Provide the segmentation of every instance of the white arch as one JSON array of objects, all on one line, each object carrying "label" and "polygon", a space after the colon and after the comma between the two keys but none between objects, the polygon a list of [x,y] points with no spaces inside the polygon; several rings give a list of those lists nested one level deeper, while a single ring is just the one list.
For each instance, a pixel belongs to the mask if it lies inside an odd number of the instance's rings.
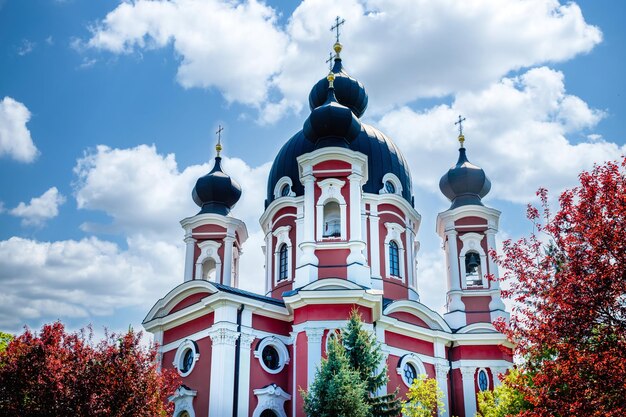
[{"label": "white arch", "polygon": [[425,305],[413,300],[399,300],[393,302],[387,306],[383,313],[386,317],[392,313],[397,312],[405,312],[411,314],[424,321],[431,329],[438,330],[442,330],[446,332],[451,332],[450,328],[443,318],[439,314],[425,306]]},{"label": "white arch", "polygon": [[210,240],[206,240],[198,243],[198,247],[202,250],[196,262],[196,268],[195,279],[202,279],[204,271],[204,262],[209,259],[212,259],[215,263],[215,282],[220,283],[221,281],[221,269],[222,261],[218,254],[218,250],[221,246],[221,243],[214,241]]}]

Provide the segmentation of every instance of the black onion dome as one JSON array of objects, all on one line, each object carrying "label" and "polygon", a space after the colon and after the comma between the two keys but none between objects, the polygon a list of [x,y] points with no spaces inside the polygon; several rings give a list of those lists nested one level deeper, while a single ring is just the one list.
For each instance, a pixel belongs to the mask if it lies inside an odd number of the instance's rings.
[{"label": "black onion dome", "polygon": [[[335,76],[334,84],[335,94],[338,102],[347,107],[359,118],[364,114],[368,104],[368,96],[362,83],[348,75],[343,67],[341,58],[336,57],[331,71]],[[326,100],[329,83],[326,77],[317,82],[312,89],[309,95],[309,101],[310,109],[313,110],[323,104]]]},{"label": "black onion dome", "polygon": [[[388,172],[397,176],[402,186],[402,197],[413,207],[412,182],[408,164],[401,153],[392,140],[377,129],[362,122],[360,132],[356,138],[348,147],[352,150],[360,152],[366,155],[368,159],[368,181],[363,187],[363,191],[372,194],[378,194],[383,187],[383,178]],[[268,180],[266,207],[274,200],[274,190],[279,180],[287,175],[292,181],[292,190],[296,196],[304,196],[304,187],[300,181],[297,157],[315,150],[315,145],[306,139],[303,132],[299,131],[285,143],[278,153],[273,163]]]},{"label": "black onion dome", "polygon": [[459,158],[455,166],[448,170],[448,172],[441,177],[439,185],[441,192],[452,202],[451,209],[467,205],[483,205],[481,199],[489,193],[492,184],[483,169],[469,162],[466,155],[466,149],[462,146],[459,150]]},{"label": "black onion dome", "polygon": [[[327,89],[327,99],[323,104],[314,109],[306,120],[303,127],[303,133],[307,139],[315,144],[317,148],[328,146],[332,146],[347,147],[359,134],[361,130],[361,124],[359,120],[349,108],[338,103],[335,96],[332,83]],[[329,78],[334,77],[329,74]]]},{"label": "black onion dome", "polygon": [[223,215],[227,215],[235,204],[237,203],[242,193],[240,185],[230,177],[222,171],[221,162],[221,157],[215,157],[215,163],[213,169],[206,175],[198,179],[192,193],[193,200],[202,210],[197,214],[206,213],[211,213]]}]

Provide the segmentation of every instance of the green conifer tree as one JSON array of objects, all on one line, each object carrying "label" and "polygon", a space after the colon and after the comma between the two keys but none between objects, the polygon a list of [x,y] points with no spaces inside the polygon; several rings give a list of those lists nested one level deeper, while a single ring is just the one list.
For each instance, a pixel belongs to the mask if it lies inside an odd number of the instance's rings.
[{"label": "green conifer tree", "polygon": [[314,380],[308,392],[299,390],[304,400],[304,410],[308,417],[369,417],[371,407],[364,399],[367,394],[364,382],[359,380],[358,373],[350,368],[345,349],[337,339],[330,339],[326,359],[322,359],[321,365],[318,369]]},{"label": "green conifer tree", "polygon": [[363,329],[361,316],[357,310],[353,310],[346,328],[342,332],[342,343],[346,350],[350,367],[357,372],[360,380],[364,382],[366,391],[365,400],[371,407],[371,417],[386,417],[399,416],[401,409],[401,403],[397,395],[398,389],[391,394],[376,395],[377,391],[388,382],[387,369],[386,364],[379,368],[383,358],[380,345],[374,335]]}]

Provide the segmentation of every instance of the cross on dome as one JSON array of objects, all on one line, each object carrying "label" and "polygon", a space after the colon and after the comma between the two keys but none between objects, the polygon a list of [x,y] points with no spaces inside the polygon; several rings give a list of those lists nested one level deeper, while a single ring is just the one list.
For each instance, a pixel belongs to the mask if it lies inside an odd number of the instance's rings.
[{"label": "cross on dome", "polygon": [[329,70],[332,70],[333,66],[333,60],[334,58],[332,52],[329,52],[329,57],[325,62],[329,64]]},{"label": "cross on dome", "polygon": [[345,24],[345,19],[341,19],[338,15],[335,19],[335,24],[330,28],[331,32],[334,31],[336,31],[336,43],[339,43],[340,30],[340,26],[344,24]]},{"label": "cross on dome", "polygon": [[215,147],[217,154],[218,158],[220,155],[220,153],[222,149],[221,140],[221,132],[225,129],[220,125],[218,125],[218,130],[215,132],[218,136],[218,141],[216,147]]},{"label": "cross on dome", "polygon": [[463,133],[463,129],[462,124],[466,119],[466,118],[459,115],[458,117],[458,121],[453,124],[458,125],[459,125],[459,134],[458,138],[460,143],[461,148],[463,148],[465,139]]}]

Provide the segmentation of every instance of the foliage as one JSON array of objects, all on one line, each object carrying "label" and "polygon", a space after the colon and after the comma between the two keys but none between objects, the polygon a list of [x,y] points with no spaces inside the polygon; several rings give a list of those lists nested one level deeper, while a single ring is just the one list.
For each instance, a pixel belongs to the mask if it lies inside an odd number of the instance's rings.
[{"label": "foliage", "polygon": [[511,382],[511,387],[519,390],[532,405],[532,409],[523,413],[528,416],[626,416],[626,158],[620,163],[606,163],[580,175],[580,185],[561,194],[557,213],[552,215],[546,190],[539,189],[542,211],[529,205],[528,216],[535,224],[537,232],[516,242],[506,241],[503,246],[503,256],[497,259],[505,271],[504,279],[510,282],[511,289],[507,294],[516,304],[510,324],[496,323],[517,344],[516,353],[525,359],[522,371],[528,375],[528,380]]},{"label": "foliage", "polygon": [[511,369],[500,385],[492,391],[487,390],[478,393],[478,411],[477,415],[481,417],[504,417],[517,415],[523,411],[531,409],[530,403],[524,399],[524,395],[521,391],[515,388],[515,386],[524,385],[528,384],[527,375],[523,374],[517,369]]},{"label": "foliage", "polygon": [[408,400],[402,404],[402,412],[405,417],[428,417],[437,416],[437,410],[444,410],[444,406],[443,399],[444,395],[435,379],[429,378],[424,374],[420,374],[413,382],[409,388],[407,395]]},{"label": "foliage", "polygon": [[370,405],[362,400],[366,395],[366,383],[360,380],[358,373],[350,367],[348,358],[345,349],[335,337],[329,341],[327,358],[323,359],[312,384],[308,392],[300,391],[304,401],[304,411],[308,416],[325,417],[363,417],[370,416]]},{"label": "foliage", "polygon": [[397,389],[394,393],[377,396],[374,394],[388,382],[387,369],[386,365],[379,367],[383,361],[383,357],[380,346],[374,335],[363,329],[361,317],[357,310],[353,310],[346,328],[342,332],[341,339],[346,350],[350,366],[354,370],[358,372],[359,379],[365,383],[366,392],[365,401],[369,403],[372,409],[370,414],[374,417],[398,416],[401,410],[401,404],[397,396]]},{"label": "foliage", "polygon": [[8,333],[2,332],[0,330],[0,352],[1,352],[5,351],[8,344],[14,337],[13,335]]},{"label": "foliage", "polygon": [[42,326],[40,333],[36,334],[27,329],[9,343],[6,350],[0,353],[0,414],[4,416],[59,416],[63,415],[86,416],[151,416],[165,415],[173,411],[172,404],[168,404],[167,398],[178,385],[178,376],[172,371],[158,372],[156,361],[156,347],[145,348],[140,345],[141,334],[131,331],[121,335],[111,334],[97,344],[92,343],[93,336],[91,330],[78,333],[68,333],[60,322]]}]

